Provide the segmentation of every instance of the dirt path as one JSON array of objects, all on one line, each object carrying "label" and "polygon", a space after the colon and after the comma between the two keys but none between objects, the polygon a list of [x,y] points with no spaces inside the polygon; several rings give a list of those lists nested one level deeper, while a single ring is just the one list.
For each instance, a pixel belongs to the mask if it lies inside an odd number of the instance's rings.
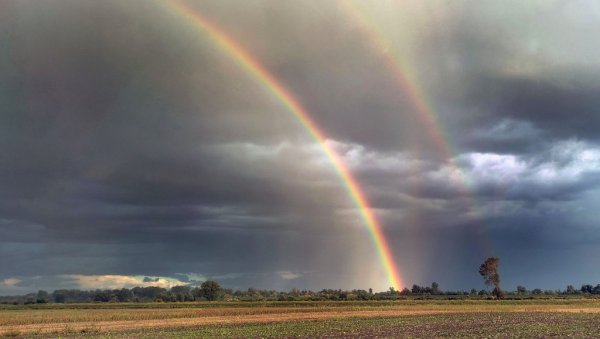
[{"label": "dirt path", "polygon": [[[325,311],[321,312],[302,312],[267,314],[254,314],[232,315],[209,316],[189,318],[176,318],[143,320],[80,322],[62,322],[42,324],[15,325],[9,326],[0,326],[0,335],[14,333],[26,334],[61,333],[68,333],[120,331],[146,329],[192,327],[205,325],[228,324],[242,324],[297,321],[308,320],[322,320],[339,318],[358,317],[363,318],[426,315],[460,313],[495,312],[493,311],[474,308],[470,310],[463,309],[459,310],[400,310],[396,309],[388,310]],[[582,313],[600,313],[600,308],[517,308],[500,312],[537,312]]]},{"label": "dirt path", "polygon": [[240,324],[297,321],[304,320],[315,320],[354,317],[377,317],[423,315],[453,313],[447,310],[416,310],[412,311],[400,310],[377,310],[373,311],[344,311],[338,312],[332,311],[303,313],[305,312],[291,313],[269,314],[212,316],[191,318],[159,319],[127,321],[77,322],[4,326],[0,327],[0,334],[17,332],[23,333],[81,332],[86,331],[118,331],[151,328],[167,328],[222,324]]}]

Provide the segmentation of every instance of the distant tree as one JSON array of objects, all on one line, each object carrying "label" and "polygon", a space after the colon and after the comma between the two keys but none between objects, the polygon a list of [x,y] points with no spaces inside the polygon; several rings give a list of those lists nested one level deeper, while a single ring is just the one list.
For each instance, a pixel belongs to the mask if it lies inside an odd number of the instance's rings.
[{"label": "distant tree", "polygon": [[50,300],[50,296],[48,292],[44,290],[39,290],[37,293],[36,299],[36,303],[46,303]]},{"label": "distant tree", "polygon": [[160,300],[162,294],[166,293],[166,289],[160,287],[154,286],[149,286],[147,287],[135,287],[131,290],[137,298],[142,300],[149,301],[153,301]]},{"label": "distant tree", "polygon": [[588,284],[584,285],[582,285],[581,290],[582,293],[587,293],[591,294],[593,290],[593,286]]},{"label": "distant tree", "polygon": [[368,300],[372,298],[372,293],[370,293],[364,290],[354,290],[352,294],[353,295],[354,295],[356,299],[364,300]]},{"label": "distant tree", "polygon": [[407,288],[405,287],[401,290],[400,294],[403,295],[408,295],[412,292]]},{"label": "distant tree", "polygon": [[470,294],[472,295],[476,295],[477,294],[477,290],[473,288],[473,289],[470,290]]},{"label": "distant tree", "polygon": [[533,290],[532,289],[532,294],[537,295],[539,295],[543,293],[543,291],[541,289],[537,288]]},{"label": "distant tree", "polygon": [[566,290],[566,294],[576,294],[576,290],[574,286],[572,285],[567,285]]},{"label": "distant tree", "polygon": [[25,305],[34,304],[36,303],[36,298],[37,294],[35,293],[29,293],[23,296],[25,300],[24,299],[24,303]]},{"label": "distant tree", "polygon": [[113,293],[118,301],[121,302],[129,302],[133,300],[134,299],[134,295],[132,291],[131,290],[126,288],[123,288],[119,290],[114,290]]},{"label": "distant tree", "polygon": [[111,291],[109,290],[96,290],[95,294],[94,295],[94,299],[92,299],[96,302],[108,302],[112,300],[113,296]]},{"label": "distant tree", "polygon": [[85,302],[89,302],[93,301],[93,298],[95,294],[95,291],[89,291],[73,290],[59,289],[61,290],[56,290],[51,294],[51,298],[57,303]]},{"label": "distant tree", "polygon": [[201,296],[207,300],[212,301],[221,299],[223,295],[223,288],[220,286],[218,282],[210,280],[208,280],[202,283],[200,288]]},{"label": "distant tree", "polygon": [[161,292],[157,298],[156,301],[169,302],[173,302],[177,301],[175,294],[169,291],[163,291],[165,292]]},{"label": "distant tree", "polygon": [[171,288],[171,293],[173,293],[177,301],[189,301],[193,300],[191,289],[189,286],[181,285],[179,286],[175,286]]},{"label": "distant tree", "polygon": [[517,286],[517,294],[522,295],[528,294],[527,293],[527,289],[523,286],[519,286],[521,285]]},{"label": "distant tree", "polygon": [[432,282],[431,289],[431,294],[435,295],[440,294],[441,294],[441,290],[439,288],[439,284],[436,282]]},{"label": "distant tree", "polygon": [[411,291],[412,294],[421,294],[423,290],[424,289],[420,286],[416,284],[413,284]]},{"label": "distant tree", "polygon": [[[203,293],[200,287],[194,287],[191,291],[194,300],[201,300],[205,297],[203,297]],[[241,297],[245,296],[244,295],[244,292],[238,290],[237,292],[236,290],[236,296]]]},{"label": "distant tree", "polygon": [[61,290],[55,290],[53,293],[53,298],[55,303],[65,303],[67,298],[67,290],[63,290],[65,289]]},{"label": "distant tree", "polygon": [[480,274],[484,279],[485,284],[489,286],[494,286],[493,294],[498,298],[500,298],[503,296],[502,292],[500,288],[500,278],[498,270],[499,262],[499,258],[495,257],[491,257],[486,259],[484,263],[480,266],[479,271]]}]

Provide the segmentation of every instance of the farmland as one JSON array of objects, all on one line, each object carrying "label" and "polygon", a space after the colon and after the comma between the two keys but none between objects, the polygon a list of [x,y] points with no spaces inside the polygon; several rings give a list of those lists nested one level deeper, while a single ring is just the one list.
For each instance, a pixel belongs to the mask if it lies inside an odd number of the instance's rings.
[{"label": "farmland", "polygon": [[600,333],[600,299],[547,299],[543,300],[423,300],[328,302],[203,302],[177,303],[108,303],[28,305],[3,305],[0,311],[0,335],[18,337],[46,337],[50,336],[77,337],[192,337],[196,336],[209,337],[316,337],[321,336],[345,337],[349,336],[372,337],[407,336],[418,337],[445,336],[455,337],[508,336],[562,336],[591,337]]}]

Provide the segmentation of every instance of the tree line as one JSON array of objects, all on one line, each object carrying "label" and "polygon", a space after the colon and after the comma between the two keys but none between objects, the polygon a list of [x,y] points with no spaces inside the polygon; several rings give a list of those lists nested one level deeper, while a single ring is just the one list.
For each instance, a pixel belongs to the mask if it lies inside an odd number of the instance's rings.
[{"label": "tree line", "polygon": [[479,273],[483,278],[486,285],[494,287],[492,291],[471,289],[470,291],[443,291],[437,282],[433,282],[430,286],[421,286],[414,284],[411,289],[405,288],[398,292],[391,286],[388,291],[374,293],[371,287],[367,290],[356,289],[352,290],[326,289],[316,292],[309,290],[301,290],[295,289],[286,292],[273,290],[263,290],[251,288],[243,291],[223,288],[218,282],[211,280],[205,281],[199,286],[194,287],[183,285],[168,289],[154,286],[86,291],[74,289],[64,289],[56,290],[51,293],[42,290],[22,296],[0,297],[0,303],[25,304],[46,303],[51,302],[60,303],[97,302],[172,302],[230,300],[239,301],[309,301],[332,300],[391,300],[400,299],[410,296],[424,297],[439,296],[445,296],[449,299],[458,297],[463,298],[495,298],[499,299],[508,297],[521,298],[526,296],[593,295],[600,295],[600,283],[595,286],[588,284],[583,284],[579,290],[572,285],[568,285],[565,290],[544,290],[538,289],[528,290],[523,286],[517,286],[516,291],[503,291],[500,286],[500,276],[499,271],[500,261],[498,257],[489,257],[479,268]]},{"label": "tree line", "polygon": [[[169,289],[158,287],[141,287],[114,289],[93,290],[89,291],[74,289],[60,289],[49,293],[44,290],[20,296],[0,297],[0,303],[7,304],[77,303],[94,302],[180,302],[224,300],[229,301],[309,301],[364,300],[392,300],[412,298],[468,299],[483,299],[496,298],[495,291],[472,289],[468,291],[443,291],[435,281],[429,286],[421,286],[416,284],[398,291],[393,288],[382,292],[375,292],[371,289],[366,290],[358,289],[351,290],[333,289],[325,289],[317,291],[294,289],[287,291],[281,291],[250,288],[246,290],[234,290],[221,287],[217,281],[207,281],[198,286],[175,286]],[[585,296],[600,295],[600,283],[595,286],[587,284],[576,290],[571,284],[564,290],[547,290],[535,289],[529,290],[522,286],[518,286],[516,291],[502,292],[504,298],[550,297],[574,295]]]}]

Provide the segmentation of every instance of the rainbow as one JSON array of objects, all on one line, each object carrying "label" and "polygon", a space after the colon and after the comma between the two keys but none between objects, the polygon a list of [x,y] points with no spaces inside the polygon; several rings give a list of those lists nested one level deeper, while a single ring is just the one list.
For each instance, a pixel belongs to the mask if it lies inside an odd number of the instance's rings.
[{"label": "rainbow", "polygon": [[182,0],[170,0],[168,4],[196,27],[207,34],[217,46],[225,52],[243,69],[249,74],[290,112],[318,144],[333,166],[354,203],[359,210],[362,218],[368,229],[381,261],[390,285],[399,291],[404,285],[399,270],[396,264],[390,247],[383,232],[382,228],[372,210],[366,196],[342,159],[329,144],[325,135],[301,104],[282,84],[236,41],[197,10],[190,7]]},{"label": "rainbow", "polygon": [[[363,32],[371,43],[373,48],[380,51],[385,51],[381,55],[389,69],[392,73],[400,90],[407,95],[408,100],[417,113],[417,117],[447,164],[458,177],[461,202],[467,210],[475,205],[469,179],[461,168],[455,162],[451,145],[443,130],[442,126],[434,109],[428,101],[426,94],[421,88],[419,81],[409,57],[398,53],[393,53],[394,49],[386,38],[384,33],[379,30],[364,13],[352,0],[339,0],[338,4],[347,14],[361,25]],[[478,233],[482,250],[488,256],[492,251],[489,239],[483,236],[481,226],[474,229]]]},{"label": "rainbow", "polygon": [[418,114],[417,117],[442,155],[451,160],[452,154],[450,145],[445,135],[434,110],[428,102],[425,94],[418,85],[418,80],[416,75],[413,70],[407,57],[398,54],[394,54],[389,42],[385,38],[385,34],[382,32],[363,14],[365,11],[359,8],[349,0],[340,0],[338,2],[343,10],[360,24],[363,32],[376,50],[387,52],[381,54],[388,68],[392,73],[401,91],[406,94],[407,98],[412,106]]}]

